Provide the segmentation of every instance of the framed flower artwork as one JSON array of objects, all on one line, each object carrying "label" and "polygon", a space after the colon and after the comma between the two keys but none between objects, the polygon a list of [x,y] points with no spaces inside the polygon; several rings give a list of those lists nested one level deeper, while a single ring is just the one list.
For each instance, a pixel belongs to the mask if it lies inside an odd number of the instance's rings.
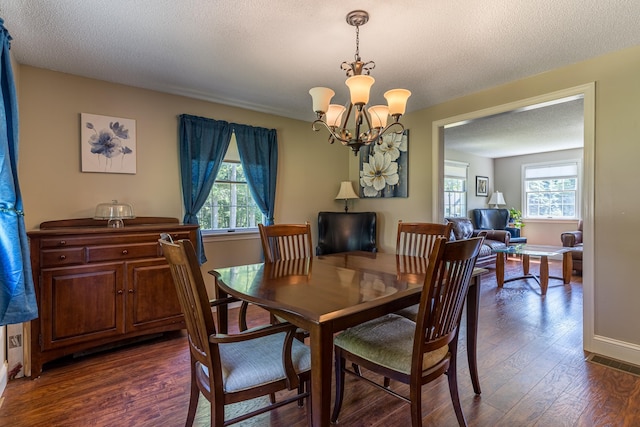
[{"label": "framed flower artwork", "polygon": [[81,113],[81,172],[91,172],[136,174],[136,121],[131,119],[119,118],[85,113]]},{"label": "framed flower artwork", "polygon": [[382,136],[380,144],[376,143],[360,148],[360,161],[359,197],[364,198],[381,198],[408,197],[408,146],[409,132],[406,130],[400,133],[392,133]]}]

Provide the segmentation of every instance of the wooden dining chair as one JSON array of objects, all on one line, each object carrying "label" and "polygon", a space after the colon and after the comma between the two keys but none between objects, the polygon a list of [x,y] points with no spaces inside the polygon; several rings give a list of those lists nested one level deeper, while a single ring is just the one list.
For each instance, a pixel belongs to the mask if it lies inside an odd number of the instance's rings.
[{"label": "wooden dining chair", "polygon": [[433,223],[417,223],[419,222],[405,223],[399,220],[398,225],[396,247],[396,255],[402,255],[429,258],[432,249],[435,242],[438,237],[450,237],[452,223],[443,224]]},{"label": "wooden dining chair", "polygon": [[[279,261],[306,259],[312,258],[312,241],[310,224],[306,222],[303,224],[276,224],[267,226],[258,224],[265,261],[266,263],[273,263]],[[246,311],[248,307],[248,303],[243,302],[239,311],[240,317],[239,322],[242,327],[246,328]],[[309,335],[305,330],[298,329],[296,336],[299,340],[303,341]],[[272,323],[283,322],[284,320],[271,314]]]},{"label": "wooden dining chair", "polygon": [[[390,314],[347,329],[334,338],[336,385],[336,390],[332,422],[337,422],[344,396],[345,373],[349,373],[410,404],[411,410],[411,423],[413,427],[422,426],[422,386],[436,379],[443,374],[447,375],[450,395],[459,425],[466,426],[466,421],[461,407],[458,393],[456,364],[458,333],[462,311],[470,281],[483,239],[479,238],[448,242],[446,238],[440,237],[436,241],[429,259],[427,274],[424,283],[416,322],[395,314]],[[347,367],[346,359],[373,372],[409,385],[408,397],[363,376]]]},{"label": "wooden dining chair", "polygon": [[[435,243],[439,237],[449,238],[452,227],[452,223],[443,224],[433,223],[406,223],[399,221],[398,226],[396,248],[396,254],[398,257],[398,274],[422,274],[426,273],[426,267]],[[418,311],[418,304],[398,311],[395,313],[414,321],[416,320]]]},{"label": "wooden dining chair", "polygon": [[[181,240],[175,243],[160,238],[161,248],[170,268],[186,323],[190,353],[191,377],[190,396],[186,426],[193,426],[200,392],[210,403],[211,426],[220,427],[235,423],[293,402],[308,400],[309,390],[310,351],[308,347],[294,338],[296,327],[289,324],[280,324],[257,329],[235,335],[217,334],[211,308],[228,304],[233,298],[209,300],[196,255],[190,240]],[[225,421],[225,405],[256,398],[270,394],[272,403]],[[299,389],[302,384],[302,392],[274,403],[274,396],[277,391]],[[307,412],[310,420],[310,407]]]},{"label": "wooden dining chair", "polygon": [[308,222],[303,224],[278,224],[266,226],[258,224],[265,260],[268,262],[274,262],[278,260],[286,260],[293,259],[308,258],[312,256],[312,241],[310,224]]}]

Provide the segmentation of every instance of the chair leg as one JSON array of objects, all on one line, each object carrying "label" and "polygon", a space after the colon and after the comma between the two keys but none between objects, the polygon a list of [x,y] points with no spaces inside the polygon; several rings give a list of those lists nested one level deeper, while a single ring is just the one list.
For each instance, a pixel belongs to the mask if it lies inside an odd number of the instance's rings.
[{"label": "chair leg", "polygon": [[343,400],[344,394],[345,370],[345,359],[342,355],[341,351],[337,348],[335,348],[335,372],[336,386],[335,395],[334,408],[331,419],[331,423],[336,423],[340,412]]},{"label": "chair leg", "polygon": [[[300,394],[304,393],[305,389],[305,383],[307,382],[300,382],[298,388],[298,394]],[[300,408],[304,406],[304,398],[300,398],[298,401],[298,407],[300,407]]]},{"label": "chair leg", "polygon": [[[456,353],[452,353],[449,367],[446,374],[447,375],[450,394],[456,417],[458,421],[459,426],[463,427],[467,426],[466,420],[463,413],[459,396],[457,381],[457,360]],[[450,345],[450,349],[452,347],[457,347],[457,345]],[[456,349],[454,348],[450,351],[456,351]]]},{"label": "chair leg", "polygon": [[415,385],[410,385],[411,388],[410,393],[410,401],[411,423],[412,427],[422,427],[422,414],[421,407],[422,403],[421,400],[422,388],[419,383]]},{"label": "chair leg", "polygon": [[242,332],[248,329],[247,322],[247,316],[248,304],[245,300],[241,304],[238,314],[239,318],[238,319],[239,330]]},{"label": "chair leg", "polygon": [[187,418],[185,425],[186,427],[190,427],[193,425],[196,413],[200,392],[196,380],[195,371],[196,367],[192,365],[191,370],[191,374],[190,395]]}]

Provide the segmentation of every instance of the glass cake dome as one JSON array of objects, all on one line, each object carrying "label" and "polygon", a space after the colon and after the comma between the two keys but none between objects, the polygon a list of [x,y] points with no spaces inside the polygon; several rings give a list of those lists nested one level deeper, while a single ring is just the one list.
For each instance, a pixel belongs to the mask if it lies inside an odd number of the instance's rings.
[{"label": "glass cake dome", "polygon": [[116,200],[112,200],[112,203],[101,203],[97,205],[95,210],[94,219],[99,220],[108,220],[107,227],[120,228],[124,227],[123,219],[131,219],[135,218],[132,206],[126,203],[120,203]]}]

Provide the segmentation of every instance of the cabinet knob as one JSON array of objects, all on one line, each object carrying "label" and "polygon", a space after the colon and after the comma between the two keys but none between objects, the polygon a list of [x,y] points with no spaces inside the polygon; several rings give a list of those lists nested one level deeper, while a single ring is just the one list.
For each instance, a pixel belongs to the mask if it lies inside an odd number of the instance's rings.
[{"label": "cabinet knob", "polygon": [[64,260],[66,259],[66,255],[60,255],[59,258],[60,260]]},{"label": "cabinet knob", "polygon": [[123,293],[123,289],[122,291],[121,289],[117,291],[118,296],[119,295],[122,295]]},{"label": "cabinet knob", "polygon": [[123,256],[124,255],[127,255],[128,253],[128,249],[127,251],[126,249],[122,251]]},{"label": "cabinet knob", "polygon": [[66,241],[65,240],[61,240],[59,243],[60,246],[62,246],[66,245]]},{"label": "cabinet knob", "polygon": [[130,289],[127,291],[131,294],[133,294],[135,292],[134,289]]}]

